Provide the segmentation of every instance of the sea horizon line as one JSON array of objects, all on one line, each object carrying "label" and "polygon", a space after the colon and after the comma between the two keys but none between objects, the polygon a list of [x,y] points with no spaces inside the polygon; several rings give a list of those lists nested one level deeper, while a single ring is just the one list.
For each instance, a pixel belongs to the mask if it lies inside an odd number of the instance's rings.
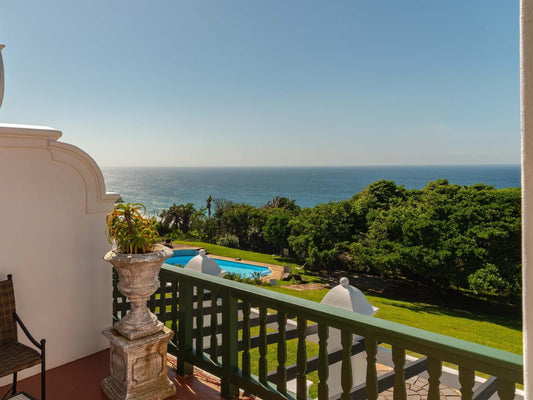
[{"label": "sea horizon line", "polygon": [[99,167],[101,168],[140,168],[167,169],[171,168],[182,169],[262,169],[279,169],[320,168],[402,168],[425,168],[429,167],[434,168],[465,167],[520,167],[521,163],[497,163],[491,164],[486,163],[482,164],[405,164],[397,165],[393,164],[389,165],[377,164],[353,165],[304,165],[292,166],[288,165],[276,166],[144,166],[122,165],[105,165]]}]

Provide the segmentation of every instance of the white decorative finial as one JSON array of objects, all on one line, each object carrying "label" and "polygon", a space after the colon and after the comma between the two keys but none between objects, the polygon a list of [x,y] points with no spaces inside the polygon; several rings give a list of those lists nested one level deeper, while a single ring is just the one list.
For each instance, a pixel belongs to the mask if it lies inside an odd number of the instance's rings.
[{"label": "white decorative finial", "polygon": [[342,277],[339,282],[341,286],[345,287],[349,286],[349,282],[348,278],[344,277]]},{"label": "white decorative finial", "polygon": [[6,45],[0,44],[0,108],[1,106],[3,101],[5,84],[4,81],[4,70],[2,56],[1,51],[5,46]]},{"label": "white decorative finial", "polygon": [[205,249],[200,249],[199,251],[199,255],[203,257],[207,256],[206,255],[206,253]]}]

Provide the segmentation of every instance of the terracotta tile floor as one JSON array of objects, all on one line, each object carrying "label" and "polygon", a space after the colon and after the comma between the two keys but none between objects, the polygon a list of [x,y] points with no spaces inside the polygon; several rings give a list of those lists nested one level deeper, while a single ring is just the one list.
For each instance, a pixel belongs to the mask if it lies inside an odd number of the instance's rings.
[{"label": "terracotta tile floor", "polygon": [[[106,350],[81,359],[47,371],[47,399],[52,400],[108,400],[100,388],[100,382],[109,375],[109,351]],[[167,372],[170,379],[176,384],[177,394],[169,400],[203,400],[220,399],[220,385],[217,379],[196,369],[192,376],[182,377],[177,376],[175,372],[175,358],[169,355],[169,360]],[[409,400],[420,400],[427,398],[427,380],[415,376],[406,382]],[[40,374],[23,380],[18,383],[18,391],[24,391],[40,400]],[[460,395],[458,391],[441,386],[441,400],[458,400]],[[392,390],[380,393],[379,400],[392,400]],[[7,392],[8,386],[0,387],[0,398]],[[391,368],[389,367],[378,368],[382,374]],[[249,397],[241,397],[243,400]]]},{"label": "terracotta tile floor", "polygon": [[[100,383],[109,373],[109,351],[106,350],[81,359],[47,371],[47,400],[107,400],[100,387]],[[196,370],[193,376],[183,378],[176,375],[172,367],[174,360],[169,357],[168,375],[177,386],[177,393],[171,400],[220,399],[219,384],[210,377]],[[18,391],[24,391],[40,400],[40,374],[23,380],[18,382]],[[9,387],[5,386],[0,388],[0,398],[6,393]]]}]

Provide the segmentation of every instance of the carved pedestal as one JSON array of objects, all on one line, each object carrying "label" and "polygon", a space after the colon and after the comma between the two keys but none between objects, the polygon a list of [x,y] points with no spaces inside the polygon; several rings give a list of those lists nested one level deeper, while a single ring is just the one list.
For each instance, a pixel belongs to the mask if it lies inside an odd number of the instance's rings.
[{"label": "carved pedestal", "polygon": [[111,375],[102,381],[102,389],[110,400],[161,400],[173,396],[176,392],[175,385],[167,378],[167,345],[174,333],[165,327],[161,332],[135,340],[130,340],[120,335],[112,328],[107,328],[102,332],[110,341],[110,363]]}]

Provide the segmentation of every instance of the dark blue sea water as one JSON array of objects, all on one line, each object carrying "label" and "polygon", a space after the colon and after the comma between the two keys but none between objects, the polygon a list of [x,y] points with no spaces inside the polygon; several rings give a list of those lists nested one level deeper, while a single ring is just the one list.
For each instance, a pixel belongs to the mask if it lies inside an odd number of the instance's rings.
[{"label": "dark blue sea water", "polygon": [[513,187],[520,187],[520,165],[498,165],[496,166],[440,166],[326,167],[210,168],[183,168],[108,167],[103,169],[107,190],[120,193],[125,202],[142,202],[151,213],[157,213],[175,203],[193,203],[197,208],[204,207],[209,196],[227,199],[237,203],[245,203],[256,206],[263,205],[277,195],[292,198],[302,207],[311,207],[318,204],[347,199],[359,192],[369,184],[380,179],[392,180],[408,189],[422,189],[429,181],[444,178],[455,184],[468,185],[481,182],[498,188]]}]

